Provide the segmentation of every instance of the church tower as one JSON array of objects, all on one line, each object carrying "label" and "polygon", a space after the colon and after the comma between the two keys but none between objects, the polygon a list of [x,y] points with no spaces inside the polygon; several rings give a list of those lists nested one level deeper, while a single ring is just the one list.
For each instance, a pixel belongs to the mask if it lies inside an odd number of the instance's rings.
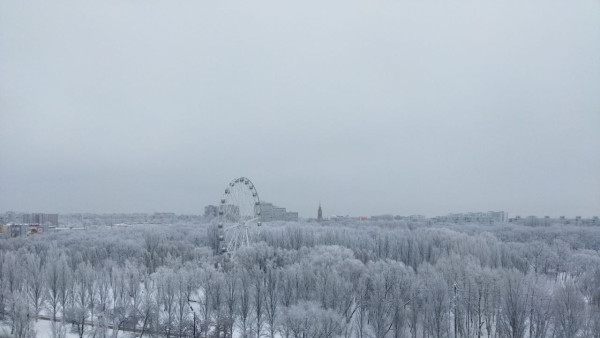
[{"label": "church tower", "polygon": [[320,202],[319,204],[318,211],[317,220],[320,221],[323,219],[322,214],[322,210]]}]

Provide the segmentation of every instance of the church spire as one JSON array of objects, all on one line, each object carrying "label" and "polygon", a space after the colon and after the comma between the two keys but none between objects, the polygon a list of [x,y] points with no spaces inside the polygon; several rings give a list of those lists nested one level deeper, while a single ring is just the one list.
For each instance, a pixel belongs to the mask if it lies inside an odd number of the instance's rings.
[{"label": "church spire", "polygon": [[319,204],[318,211],[317,220],[319,220],[319,221],[323,219],[322,214],[322,210],[320,202]]}]

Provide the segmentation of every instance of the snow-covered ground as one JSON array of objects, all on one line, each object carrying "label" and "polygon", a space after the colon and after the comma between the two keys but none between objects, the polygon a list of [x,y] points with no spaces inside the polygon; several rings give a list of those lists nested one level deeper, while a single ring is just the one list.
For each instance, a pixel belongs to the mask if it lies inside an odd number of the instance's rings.
[{"label": "snow-covered ground", "polygon": [[[33,329],[36,338],[53,338],[52,329],[52,320],[39,319],[33,323]],[[0,325],[0,338],[9,337],[13,337],[10,333],[10,325],[4,321]],[[71,330],[72,328],[71,324],[65,324],[64,338],[79,338],[79,335]],[[128,336],[129,332],[119,332],[118,338],[119,337],[123,338]],[[107,336],[112,336],[112,330],[108,329],[107,332]],[[83,335],[87,337],[87,333],[91,332],[88,327],[88,331]],[[56,324],[59,325],[58,321]]]},{"label": "snow-covered ground", "polygon": [[[34,328],[37,338],[52,338],[52,320],[44,320],[40,319],[34,323]],[[78,338],[78,334],[70,332],[70,325],[65,323],[66,329],[66,333],[65,338]]]}]

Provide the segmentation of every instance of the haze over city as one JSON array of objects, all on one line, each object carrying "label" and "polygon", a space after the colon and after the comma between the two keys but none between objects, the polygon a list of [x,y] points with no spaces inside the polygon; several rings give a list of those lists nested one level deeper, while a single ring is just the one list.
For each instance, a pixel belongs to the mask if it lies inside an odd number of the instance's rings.
[{"label": "haze over city", "polygon": [[460,1],[366,0],[291,1],[29,0],[0,2],[0,338],[506,338],[600,338],[600,0]]},{"label": "haze over city", "polygon": [[327,215],[422,214],[432,216],[455,212],[505,210],[511,215],[592,216],[600,214],[600,5],[599,1],[569,1],[422,3],[406,1],[251,2],[243,1],[208,2],[114,1],[89,2],[3,1],[0,5],[0,211],[81,212],[151,212],[202,213],[205,205],[217,203],[227,183],[236,176],[251,177],[263,199],[299,212],[301,217],[315,217],[319,202]]}]

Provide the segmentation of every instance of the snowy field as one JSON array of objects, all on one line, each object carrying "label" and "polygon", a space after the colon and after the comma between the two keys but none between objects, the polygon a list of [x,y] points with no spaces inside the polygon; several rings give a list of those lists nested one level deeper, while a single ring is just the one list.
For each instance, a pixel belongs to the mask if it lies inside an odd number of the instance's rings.
[{"label": "snowy field", "polygon": [[[52,326],[51,321],[45,320],[38,320],[32,324],[32,331],[30,335],[34,334],[37,338],[53,338],[52,330]],[[10,330],[10,326],[8,325],[4,324],[0,326],[0,337],[11,337]],[[79,338],[78,334],[68,331],[70,330],[65,330],[65,334],[64,338]]]}]

